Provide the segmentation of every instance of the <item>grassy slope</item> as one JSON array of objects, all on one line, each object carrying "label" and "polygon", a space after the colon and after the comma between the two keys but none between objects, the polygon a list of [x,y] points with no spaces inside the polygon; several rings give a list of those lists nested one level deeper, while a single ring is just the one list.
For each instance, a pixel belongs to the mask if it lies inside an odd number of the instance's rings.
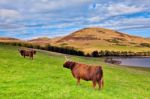
[{"label": "grassy slope", "polygon": [[[73,47],[80,50],[84,51],[86,53],[91,53],[93,51],[98,50],[98,51],[102,50],[117,51],[131,51],[136,52],[149,51],[150,49],[150,48],[146,47],[142,47],[132,46],[126,46],[112,45],[107,45],[106,42],[102,43],[103,42],[95,43],[90,43],[87,45],[83,43],[77,42],[72,42],[74,43],[69,43],[67,46]],[[82,40],[81,42],[83,42]],[[98,45],[99,44],[101,45]]]},{"label": "grassy slope", "polygon": [[94,28],[86,28],[76,31],[71,34],[66,36],[59,39],[57,43],[51,43],[56,46],[56,45],[65,47],[68,46],[73,47],[77,49],[81,50],[87,53],[87,52],[90,53],[93,51],[98,50],[98,51],[102,50],[125,51],[132,51],[136,52],[143,51],[149,51],[150,49],[150,48],[146,47],[143,47],[139,45],[142,43],[150,43],[150,40],[149,40],[145,38],[140,37],[131,35],[128,35],[123,33],[108,29],[100,28],[96,28],[92,27]]},{"label": "grassy slope", "polygon": [[148,99],[150,96],[150,69],[146,69],[132,68],[110,65],[103,63],[102,59],[97,58],[97,59],[92,58],[78,57],[72,56],[73,60],[82,62],[90,64],[100,64],[103,66],[104,70],[104,75],[105,85],[104,89],[100,91],[97,89],[93,89],[91,83],[92,82],[81,81],[81,85],[79,86],[76,85],[76,81],[72,76],[70,72],[70,70],[63,68],[62,65],[64,62],[64,56],[59,54],[46,52],[38,52],[34,60],[26,59],[28,58],[25,59],[18,54],[17,49],[16,47],[4,46],[0,46],[0,76],[1,74],[0,81],[0,97],[1,99],[10,98],[21,98],[38,99],[36,98],[45,99],[67,99],[65,98],[72,99],[115,99]]}]

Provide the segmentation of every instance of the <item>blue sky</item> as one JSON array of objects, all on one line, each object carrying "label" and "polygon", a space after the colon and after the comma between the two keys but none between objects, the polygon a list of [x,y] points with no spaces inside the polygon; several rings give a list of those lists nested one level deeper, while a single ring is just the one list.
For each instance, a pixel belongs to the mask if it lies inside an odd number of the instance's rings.
[{"label": "blue sky", "polygon": [[48,36],[49,37],[53,37],[67,35],[72,32],[86,27],[102,27],[117,30],[126,33],[134,35],[146,37],[150,37],[150,0],[96,0],[0,0],[0,36],[5,37],[13,37],[23,39],[31,39],[35,38]]}]

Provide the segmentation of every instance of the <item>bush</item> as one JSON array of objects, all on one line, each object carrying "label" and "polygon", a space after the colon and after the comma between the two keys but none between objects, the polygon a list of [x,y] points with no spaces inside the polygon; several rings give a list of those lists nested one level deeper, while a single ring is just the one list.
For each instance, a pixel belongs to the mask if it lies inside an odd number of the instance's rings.
[{"label": "bush", "polygon": [[99,55],[98,51],[93,51],[91,55],[94,57],[99,57]]},{"label": "bush", "polygon": [[150,47],[150,44],[148,43],[141,43],[140,45],[144,47]]}]

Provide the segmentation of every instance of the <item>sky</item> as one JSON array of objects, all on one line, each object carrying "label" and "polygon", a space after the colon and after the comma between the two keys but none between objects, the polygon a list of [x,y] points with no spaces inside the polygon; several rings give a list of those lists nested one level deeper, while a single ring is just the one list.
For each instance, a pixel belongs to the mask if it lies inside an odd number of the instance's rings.
[{"label": "sky", "polygon": [[59,36],[64,36],[69,34],[77,30],[88,27],[100,27],[107,28],[134,35],[145,37],[150,37],[150,0],[0,0],[0,37],[12,37],[22,39],[32,39],[40,37],[49,37],[51,38]]}]

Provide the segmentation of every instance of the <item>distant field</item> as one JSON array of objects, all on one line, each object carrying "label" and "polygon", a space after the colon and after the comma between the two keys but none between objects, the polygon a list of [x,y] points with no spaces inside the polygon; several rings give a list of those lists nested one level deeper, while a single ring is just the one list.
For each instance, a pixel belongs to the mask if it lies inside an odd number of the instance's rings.
[{"label": "distant field", "polygon": [[141,47],[137,46],[139,47],[135,46],[125,46],[113,45],[109,45],[105,43],[107,42],[98,42],[97,40],[97,43],[93,42],[94,43],[90,43],[86,45],[86,43],[84,43],[81,41],[83,43],[75,42],[70,43],[66,46],[70,46],[80,50],[82,50],[86,53],[91,53],[91,52],[96,50],[99,51],[103,50],[116,51],[126,51],[139,52],[146,51],[150,51],[150,48],[146,47]]},{"label": "distant field", "polygon": [[60,54],[43,51],[38,51],[36,56],[34,60],[29,60],[31,59],[21,57],[18,52],[18,47],[0,45],[0,99],[150,99],[150,69],[142,68],[121,67],[121,66],[106,64],[103,62],[103,58],[92,58],[72,56],[71,57],[72,60],[89,64],[102,65],[104,70],[104,77],[105,85],[103,90],[98,90],[98,87],[95,89],[92,88],[92,82],[81,81],[81,85],[79,86],[76,85],[76,80],[72,76],[70,70],[63,68],[64,59],[64,55]]}]

